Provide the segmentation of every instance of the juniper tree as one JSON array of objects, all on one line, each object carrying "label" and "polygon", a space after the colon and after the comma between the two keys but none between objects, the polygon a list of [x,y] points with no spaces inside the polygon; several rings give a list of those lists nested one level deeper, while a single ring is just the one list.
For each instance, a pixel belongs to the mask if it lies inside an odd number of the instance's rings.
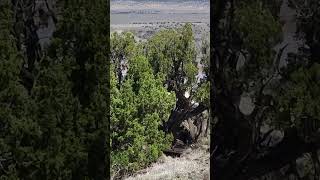
[{"label": "juniper tree", "polygon": [[[294,161],[305,153],[312,153],[319,148],[319,137],[315,130],[320,127],[316,125],[318,117],[318,100],[317,95],[318,83],[316,79],[318,72],[318,65],[310,62],[314,56],[310,53],[300,51],[291,59],[287,59],[288,65],[280,69],[279,62],[285,60],[280,58],[286,45],[276,52],[273,47],[279,42],[280,26],[278,15],[269,7],[280,7],[279,5],[263,1],[215,1],[213,5],[213,35],[211,39],[212,46],[211,77],[211,89],[212,113],[216,119],[212,132],[211,142],[212,164],[213,177],[217,179],[247,179],[258,178],[269,173],[276,172],[286,165],[293,168],[285,173],[297,174]],[[240,109],[239,102],[244,94],[250,94],[253,101],[253,109],[247,114]],[[282,131],[284,136],[279,143],[273,144],[266,143],[266,139],[271,138],[274,130]],[[272,128],[265,134],[262,130],[262,125],[268,125]],[[242,66],[238,67],[240,59],[245,59]],[[314,24],[313,20],[305,23]]]},{"label": "juniper tree", "polygon": [[113,175],[117,177],[122,175],[126,172],[132,172],[144,167],[155,161],[161,155],[163,150],[169,148],[172,140],[170,135],[166,135],[165,132],[160,129],[162,123],[168,120],[170,112],[175,103],[175,96],[163,87],[161,79],[154,76],[150,65],[146,58],[141,54],[130,59],[129,70],[120,88],[117,85],[116,74],[112,72],[111,79],[111,146],[112,150],[111,154],[112,170]]},{"label": "juniper tree", "polygon": [[[30,32],[34,16],[35,1],[1,1],[1,39],[1,67],[1,120],[2,127],[1,136],[1,162],[1,177],[12,179],[104,179],[109,177],[108,168],[108,142],[109,94],[108,69],[109,65],[108,58],[109,19],[107,18],[109,2],[105,1],[86,2],[82,1],[59,1],[59,6],[62,15],[55,21],[57,28],[48,49],[36,49],[39,39],[34,38],[31,44],[26,44],[27,51],[25,51],[23,42],[20,38],[21,31],[17,32],[17,24],[26,23],[22,27],[23,32]],[[27,13],[27,20],[21,18],[19,8],[25,8],[22,13]],[[27,33],[26,39],[35,37]]]}]

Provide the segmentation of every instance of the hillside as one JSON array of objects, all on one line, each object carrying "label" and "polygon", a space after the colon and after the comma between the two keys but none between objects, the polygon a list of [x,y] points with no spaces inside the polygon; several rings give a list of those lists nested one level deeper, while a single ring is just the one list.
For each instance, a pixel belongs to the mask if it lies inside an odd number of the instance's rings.
[{"label": "hillside", "polygon": [[202,139],[202,141],[196,144],[189,148],[179,157],[174,158],[166,155],[162,155],[156,163],[152,164],[149,168],[142,170],[138,172],[134,175],[127,178],[124,180],[152,180],[170,179],[193,180],[209,180],[209,156],[210,158],[209,151],[209,146],[208,139]]}]

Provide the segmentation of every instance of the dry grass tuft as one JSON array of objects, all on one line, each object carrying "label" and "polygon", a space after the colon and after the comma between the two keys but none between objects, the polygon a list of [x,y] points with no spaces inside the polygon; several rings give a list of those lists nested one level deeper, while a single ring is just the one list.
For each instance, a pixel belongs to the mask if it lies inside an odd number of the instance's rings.
[{"label": "dry grass tuft", "polygon": [[199,141],[199,143],[194,145],[193,147],[188,149],[183,153],[181,157],[174,158],[163,155],[159,158],[159,160],[150,167],[139,172],[134,176],[126,178],[126,180],[168,180],[174,179],[189,180],[187,179],[194,180],[209,180],[209,156],[210,158],[209,149],[209,144],[207,139],[203,139]]}]

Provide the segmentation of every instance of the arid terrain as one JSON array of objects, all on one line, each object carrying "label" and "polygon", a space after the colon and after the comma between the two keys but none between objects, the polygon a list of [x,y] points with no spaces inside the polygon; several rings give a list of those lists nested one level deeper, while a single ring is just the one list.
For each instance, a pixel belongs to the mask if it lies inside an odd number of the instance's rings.
[{"label": "arid terrain", "polygon": [[184,151],[184,153],[179,157],[174,158],[169,156],[162,155],[158,161],[150,166],[149,168],[145,169],[130,177],[126,178],[126,180],[167,180],[171,179],[184,180],[209,180],[209,167],[210,169],[209,160],[210,157],[209,152],[209,142],[208,138],[204,138],[196,144]]}]

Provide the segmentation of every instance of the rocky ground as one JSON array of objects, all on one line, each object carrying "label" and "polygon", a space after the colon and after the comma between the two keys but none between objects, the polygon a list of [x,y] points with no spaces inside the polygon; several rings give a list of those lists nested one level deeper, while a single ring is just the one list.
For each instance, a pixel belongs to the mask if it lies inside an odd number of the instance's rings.
[{"label": "rocky ground", "polygon": [[[111,25],[111,32],[121,32],[128,31],[133,32],[136,36],[138,41],[143,41],[149,38],[154,34],[159,31],[163,29],[168,29],[177,28],[183,26],[183,25],[188,22],[152,22],[144,23],[134,22],[129,24],[125,24]],[[195,36],[195,41],[197,42],[197,46],[199,46],[201,42],[201,39],[205,37],[209,37],[210,27],[208,23],[202,22],[191,22]]]},{"label": "rocky ground", "polygon": [[209,151],[209,142],[208,138],[203,138],[199,143],[195,144],[191,147],[184,151],[182,155],[179,157],[174,158],[169,156],[162,155],[157,162],[153,164],[148,168],[138,172],[135,175],[125,178],[125,180],[173,180],[171,179],[178,180],[210,180],[209,173],[209,167],[210,169],[209,160],[210,156]]}]

